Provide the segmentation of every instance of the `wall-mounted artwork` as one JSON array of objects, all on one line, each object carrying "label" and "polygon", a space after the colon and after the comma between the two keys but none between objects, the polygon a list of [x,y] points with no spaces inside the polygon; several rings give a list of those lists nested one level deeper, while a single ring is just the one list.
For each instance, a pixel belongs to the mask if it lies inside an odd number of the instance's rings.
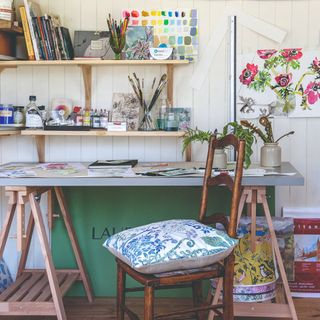
[{"label": "wall-mounted artwork", "polygon": [[75,58],[99,58],[109,60],[114,58],[114,54],[110,46],[109,41],[110,35],[108,31],[98,32],[100,31],[75,31],[74,36],[74,48]]},{"label": "wall-mounted artwork", "polygon": [[194,9],[156,10],[132,9],[123,11],[123,16],[131,18],[129,24],[133,26],[153,26],[154,30],[154,47],[163,47],[165,46],[174,48],[174,54],[173,58],[182,60],[186,59],[191,61],[195,60],[198,54],[198,11]]},{"label": "wall-mounted artwork", "polygon": [[237,76],[239,80],[238,85],[237,119],[249,118],[257,118],[262,115],[270,114],[274,116],[305,117],[320,117],[320,62],[317,57],[320,56],[319,51],[304,51],[300,48],[289,48],[291,49],[269,50],[258,50],[253,54],[242,55],[238,57],[238,67]]},{"label": "wall-mounted artwork", "polygon": [[126,59],[131,60],[146,60],[150,59],[150,49],[153,45],[153,27],[147,26],[146,27],[142,26],[129,26],[126,33]]}]

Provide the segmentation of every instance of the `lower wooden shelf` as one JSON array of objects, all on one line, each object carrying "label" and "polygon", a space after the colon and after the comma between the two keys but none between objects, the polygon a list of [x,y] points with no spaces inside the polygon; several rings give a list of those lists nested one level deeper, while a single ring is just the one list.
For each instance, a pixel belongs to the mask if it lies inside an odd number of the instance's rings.
[{"label": "lower wooden shelf", "polygon": [[43,130],[22,130],[20,135],[31,136],[86,136],[109,137],[183,137],[186,133],[183,131],[127,131],[121,132],[101,130],[79,131],[71,131],[47,130],[49,131]]},{"label": "lower wooden shelf", "polygon": [[16,135],[20,135],[20,130],[0,130],[0,136],[7,136]]},{"label": "lower wooden shelf", "polygon": [[[4,292],[0,294],[0,316],[5,315],[13,315],[17,316],[24,315],[51,315],[55,316],[56,312],[54,304],[52,300],[51,292],[48,279],[45,270],[29,270],[22,273],[11,286],[7,288]],[[57,270],[57,276],[62,297],[66,294],[75,281],[80,280],[80,272],[77,270],[65,270],[61,271]]]}]

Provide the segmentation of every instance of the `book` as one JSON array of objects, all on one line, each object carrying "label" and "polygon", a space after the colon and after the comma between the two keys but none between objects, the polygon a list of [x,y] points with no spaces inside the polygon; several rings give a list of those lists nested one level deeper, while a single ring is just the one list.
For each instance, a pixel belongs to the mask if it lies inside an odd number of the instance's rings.
[{"label": "book", "polygon": [[48,46],[47,44],[47,40],[45,36],[45,34],[42,23],[41,19],[42,18],[38,16],[36,20],[37,25],[39,29],[44,52],[45,56],[45,60],[51,60],[49,54]]},{"label": "book", "polygon": [[61,54],[59,48],[58,40],[57,36],[52,17],[49,14],[48,17],[48,23],[49,27],[48,28],[51,34],[53,43],[53,47],[55,52],[55,56],[57,60],[61,60],[62,59]]},{"label": "book", "polygon": [[24,0],[24,5],[26,13],[31,38],[34,52],[35,56],[35,60],[40,60],[40,55],[38,46],[36,36],[34,29],[34,25],[32,19],[32,17],[41,16],[41,13],[40,6],[32,1]]},{"label": "book", "polygon": [[26,11],[24,6],[22,6],[18,9],[20,10],[21,19],[24,32],[24,35],[27,49],[28,55],[29,60],[35,60],[35,55],[32,42],[30,31],[26,14]]},{"label": "book", "polygon": [[60,27],[61,33],[62,33],[62,37],[64,44],[65,50],[66,48],[67,58],[68,60],[72,60],[74,57],[74,51],[73,46],[70,35],[68,28],[64,27]]},{"label": "book", "polygon": [[39,56],[40,60],[46,60],[46,56],[44,48],[44,46],[42,38],[40,29],[38,24],[38,20],[37,17],[33,17],[32,20],[33,28],[36,40],[37,49],[39,53]]},{"label": "book", "polygon": [[98,160],[90,164],[89,164],[88,168],[91,169],[104,169],[110,167],[120,167],[118,166],[125,167],[123,166],[134,167],[138,162],[138,160],[133,160],[126,159],[122,160]]}]

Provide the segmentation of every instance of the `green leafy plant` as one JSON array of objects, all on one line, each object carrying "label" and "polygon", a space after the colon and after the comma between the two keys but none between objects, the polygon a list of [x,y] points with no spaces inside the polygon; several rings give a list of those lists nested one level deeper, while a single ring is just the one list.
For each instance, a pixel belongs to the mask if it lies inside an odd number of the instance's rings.
[{"label": "green leafy plant", "polygon": [[214,132],[210,131],[205,131],[201,130],[196,127],[195,129],[189,128],[186,133],[183,139],[183,153],[186,149],[192,142],[197,141],[202,143],[210,141],[210,137],[214,134],[216,134],[218,139],[223,137],[230,133],[232,133],[239,138],[245,140],[245,162],[244,167],[247,168],[250,166],[251,162],[250,158],[253,152],[252,149],[252,145],[255,139],[252,130],[242,127],[242,125],[236,122],[228,122],[224,127],[222,133],[218,133],[216,129]]},{"label": "green leafy plant", "polygon": [[252,123],[246,120],[244,120],[240,121],[241,125],[244,127],[248,128],[251,132],[252,134],[256,134],[259,138],[261,138],[264,143],[277,143],[283,138],[292,134],[294,134],[294,131],[291,131],[283,135],[276,140],[274,138],[271,122],[267,116],[264,116],[260,117],[259,122],[264,128],[265,133],[259,128]]}]

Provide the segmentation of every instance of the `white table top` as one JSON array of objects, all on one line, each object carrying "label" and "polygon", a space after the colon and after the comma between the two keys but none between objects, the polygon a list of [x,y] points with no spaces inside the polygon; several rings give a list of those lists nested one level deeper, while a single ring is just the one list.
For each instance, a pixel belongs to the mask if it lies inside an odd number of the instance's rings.
[{"label": "white table top", "polygon": [[[61,174],[44,170],[36,170],[36,176],[30,177],[0,177],[0,186],[202,186],[203,180],[203,176],[197,175],[166,177],[135,176],[125,177],[98,177],[88,176],[87,169],[81,171],[68,174]],[[277,172],[278,174],[262,176],[243,176],[242,184],[245,186],[302,186],[304,183],[304,177],[288,162],[283,162],[281,167],[269,169],[273,172]],[[173,167],[199,167],[204,164],[185,162],[177,162],[175,163],[169,163],[168,166]],[[9,163],[18,167],[25,168],[40,165],[35,163]],[[0,166],[0,171],[4,169],[8,164]],[[291,173],[291,175],[282,175],[278,173]],[[87,164],[84,165],[86,169]]]}]

